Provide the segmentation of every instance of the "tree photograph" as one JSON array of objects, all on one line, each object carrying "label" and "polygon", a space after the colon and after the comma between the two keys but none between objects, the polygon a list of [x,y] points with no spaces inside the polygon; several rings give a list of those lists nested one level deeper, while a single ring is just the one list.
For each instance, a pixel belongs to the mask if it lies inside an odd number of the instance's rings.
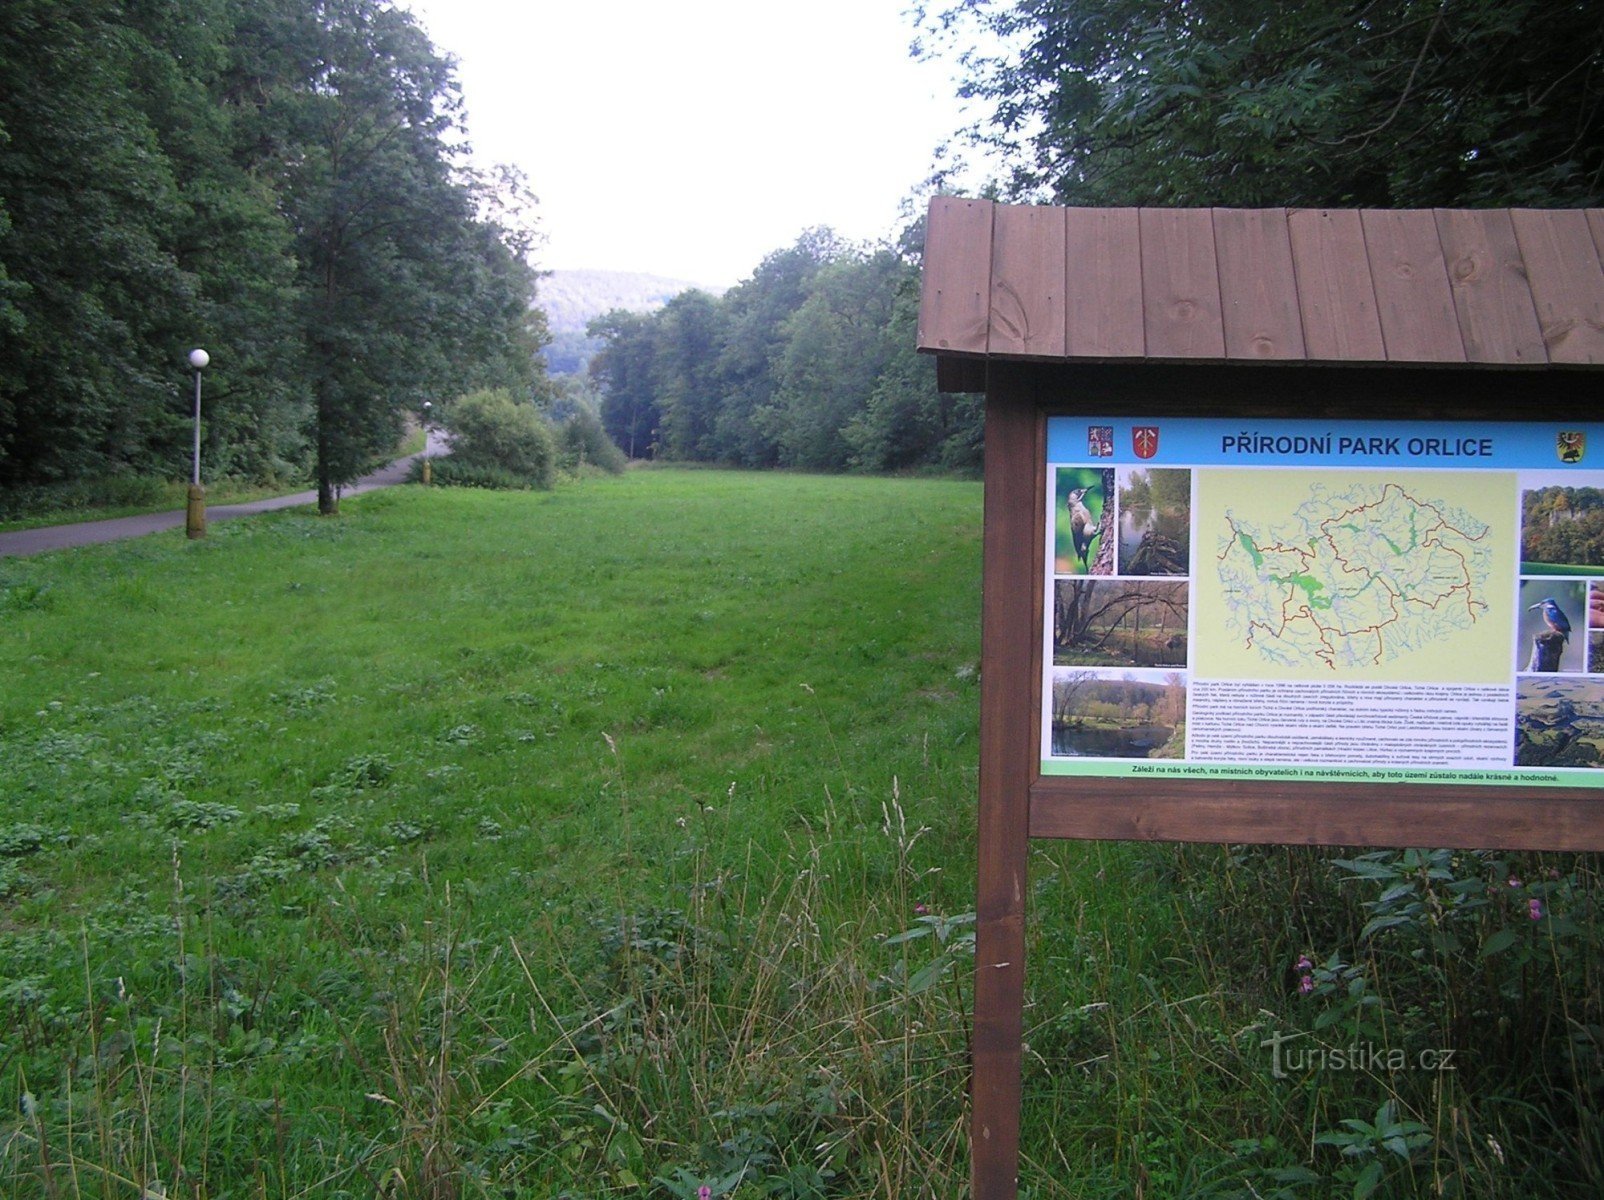
[{"label": "tree photograph", "polygon": [[1055,582],[1052,621],[1053,662],[1057,665],[1076,665],[1152,667],[1186,667],[1189,587],[1186,581],[1164,582],[1118,579],[1061,579]]},{"label": "tree photograph", "polygon": [[1523,573],[1571,573],[1604,574],[1604,489],[1590,486],[1548,486],[1522,491],[1521,554]]},{"label": "tree photograph", "polygon": [[1129,468],[1118,471],[1119,548],[1117,562],[1118,574],[1140,576],[1186,575],[1190,572],[1191,472],[1183,469]]},{"label": "tree photograph", "polygon": [[1187,685],[1183,673],[1142,672],[1055,668],[1052,675],[1051,702],[1051,754],[1055,757],[1148,758],[1177,758],[1184,757]]}]

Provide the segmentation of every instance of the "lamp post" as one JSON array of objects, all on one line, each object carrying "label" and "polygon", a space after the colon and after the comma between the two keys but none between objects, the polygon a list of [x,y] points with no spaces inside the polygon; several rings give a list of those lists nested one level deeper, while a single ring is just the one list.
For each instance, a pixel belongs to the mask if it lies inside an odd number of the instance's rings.
[{"label": "lamp post", "polygon": [[201,397],[201,373],[209,363],[209,354],[203,348],[195,348],[188,354],[188,361],[195,374],[194,428],[192,478],[188,493],[186,516],[186,533],[191,540],[205,537],[206,528],[204,494],[200,481]]},{"label": "lamp post", "polygon": [[428,453],[429,420],[432,408],[432,402],[424,401],[422,405],[422,425],[425,436],[425,445],[422,452],[421,481],[423,485],[428,486],[432,484],[432,471]]}]

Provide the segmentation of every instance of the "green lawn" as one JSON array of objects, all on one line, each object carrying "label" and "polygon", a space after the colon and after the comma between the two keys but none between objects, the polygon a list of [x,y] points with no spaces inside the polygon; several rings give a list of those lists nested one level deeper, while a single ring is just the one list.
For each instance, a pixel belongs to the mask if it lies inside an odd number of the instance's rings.
[{"label": "green lawn", "polygon": [[[625,1196],[952,1197],[964,1194],[978,687],[980,487],[961,482],[645,469],[534,495],[404,487],[348,500],[333,520],[293,511],[222,523],[195,544],[176,533],[0,564],[0,1195],[24,1197]],[[1023,1196],[1148,1196],[1351,1195],[1373,1163],[1379,1195],[1405,1196],[1446,1177],[1445,1195],[1575,1195],[1591,1151],[1570,1123],[1547,1116],[1561,1154],[1534,1140],[1529,1069],[1488,1117],[1461,1087],[1473,1074],[1400,1079],[1365,1073],[1273,1078],[1263,1039],[1274,1029],[1377,1036],[1365,994],[1408,1016],[1407,1038],[1439,1036],[1403,986],[1382,994],[1376,952],[1357,937],[1368,912],[1310,853],[1037,843],[1032,855]],[[1427,1147],[1356,1133],[1353,1153],[1316,1140],[1392,1099],[1428,1130]],[[1548,988],[1585,1024],[1597,1010],[1596,957]],[[1302,998],[1286,974],[1300,951],[1319,951],[1320,992]],[[1522,925],[1496,962],[1520,951],[1541,984],[1542,944]],[[1501,1037],[1494,991],[1466,1035]],[[1515,869],[1472,859],[1460,874]]]}]

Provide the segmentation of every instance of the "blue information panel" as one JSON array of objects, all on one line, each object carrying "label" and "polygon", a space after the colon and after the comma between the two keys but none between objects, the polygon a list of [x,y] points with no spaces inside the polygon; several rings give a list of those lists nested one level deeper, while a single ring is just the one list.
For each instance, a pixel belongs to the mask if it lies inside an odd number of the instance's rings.
[{"label": "blue information panel", "polygon": [[1043,774],[1604,787],[1604,425],[1056,417],[1048,421],[1042,768]]}]

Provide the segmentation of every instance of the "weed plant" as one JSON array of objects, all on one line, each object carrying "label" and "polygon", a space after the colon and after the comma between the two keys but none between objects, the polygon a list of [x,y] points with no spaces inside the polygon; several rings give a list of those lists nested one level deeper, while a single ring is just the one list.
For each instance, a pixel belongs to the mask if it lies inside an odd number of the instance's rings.
[{"label": "weed plant", "polygon": [[[18,1197],[951,1197],[965,1194],[978,642],[979,489],[974,484],[654,469],[528,494],[410,487],[355,498],[332,520],[292,511],[225,523],[194,544],[179,533],[0,564],[0,1194]],[[1028,1197],[1598,1196],[1601,1017],[1597,862],[1572,856],[1034,843],[1021,1194]]]}]

